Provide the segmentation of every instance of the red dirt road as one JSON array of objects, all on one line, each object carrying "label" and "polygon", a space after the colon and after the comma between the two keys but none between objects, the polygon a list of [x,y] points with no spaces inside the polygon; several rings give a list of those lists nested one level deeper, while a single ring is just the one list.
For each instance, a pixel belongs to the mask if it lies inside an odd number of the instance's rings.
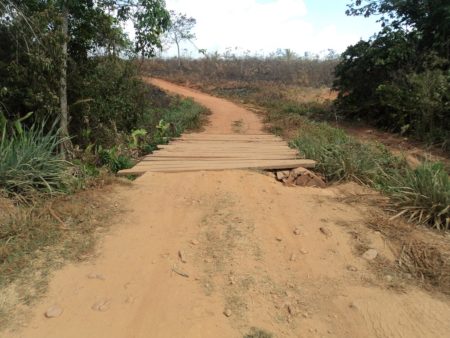
[{"label": "red dirt road", "polygon": [[[221,171],[167,174],[148,173],[136,180],[131,187],[118,187],[113,194],[121,200],[120,207],[126,210],[99,244],[97,257],[81,264],[70,265],[55,273],[46,296],[32,310],[31,318],[22,330],[6,333],[5,337],[50,338],[109,337],[242,337],[254,327],[271,333],[277,337],[448,337],[450,332],[450,306],[448,300],[405,285],[403,293],[390,288],[384,277],[375,276],[369,266],[375,262],[365,260],[354,249],[355,229],[370,241],[370,246],[387,259],[393,258],[381,236],[363,227],[367,214],[364,206],[341,202],[337,199],[352,190],[356,193],[361,189],[350,185],[345,187],[324,189],[284,187],[269,176],[250,171]],[[243,120],[245,134],[262,132],[262,124],[254,114],[227,101],[158,80],[151,82],[169,91],[192,97],[212,110],[211,122],[206,132],[231,133],[233,121]],[[59,317],[50,319],[44,317],[45,310],[56,304],[64,311]]]}]

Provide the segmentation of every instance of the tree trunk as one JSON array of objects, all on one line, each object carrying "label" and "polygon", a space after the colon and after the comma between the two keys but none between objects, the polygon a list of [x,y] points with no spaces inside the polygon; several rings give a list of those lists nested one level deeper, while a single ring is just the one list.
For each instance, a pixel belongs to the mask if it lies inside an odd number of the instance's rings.
[{"label": "tree trunk", "polygon": [[71,146],[71,142],[69,138],[68,122],[69,118],[68,106],[67,97],[67,70],[68,48],[68,19],[69,13],[66,5],[63,5],[62,12],[62,27],[61,29],[63,37],[62,50],[62,59],[61,64],[60,85],[60,136],[63,140],[61,143],[61,151],[67,159]]},{"label": "tree trunk", "polygon": [[181,61],[180,50],[179,41],[176,40],[176,42],[175,40],[177,48],[178,62],[178,68],[181,69]]}]

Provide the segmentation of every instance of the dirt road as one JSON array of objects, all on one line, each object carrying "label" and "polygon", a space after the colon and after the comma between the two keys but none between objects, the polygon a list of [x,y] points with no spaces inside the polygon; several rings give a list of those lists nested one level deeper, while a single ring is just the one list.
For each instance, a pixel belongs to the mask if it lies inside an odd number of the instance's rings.
[{"label": "dirt road", "polygon": [[[114,192],[126,211],[100,243],[97,258],[82,264],[68,266],[55,274],[46,297],[33,310],[34,315],[24,330],[7,336],[41,338],[64,337],[241,337],[261,329],[279,337],[448,337],[450,333],[450,308],[448,300],[434,296],[407,285],[402,292],[388,288],[383,278],[374,275],[369,268],[375,261],[366,261],[354,248],[355,237],[362,235],[366,209],[337,200],[352,187],[321,189],[284,187],[269,176],[249,171],[169,173],[148,173],[136,180],[131,187],[118,187]],[[243,119],[246,132],[261,132],[261,122],[251,113],[228,102],[160,81],[154,83],[168,90],[193,97],[212,110],[211,122],[206,131],[229,133],[235,120]],[[364,234],[371,241],[370,246],[388,259],[392,256],[380,235],[367,230]],[[56,318],[46,319],[43,313],[54,304],[64,311]]]}]

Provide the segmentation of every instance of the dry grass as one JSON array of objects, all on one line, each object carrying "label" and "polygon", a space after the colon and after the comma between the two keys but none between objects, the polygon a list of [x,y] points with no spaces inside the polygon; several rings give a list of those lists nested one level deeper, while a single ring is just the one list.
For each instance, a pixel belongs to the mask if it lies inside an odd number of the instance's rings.
[{"label": "dry grass", "polygon": [[[396,258],[395,265],[396,271],[404,276],[411,277],[417,282],[427,289],[436,290],[445,294],[450,295],[450,240],[449,236],[436,233],[423,228],[418,228],[399,220],[392,221],[386,217],[378,215],[370,219],[367,224],[369,228],[380,232],[388,242]],[[390,268],[386,264],[384,268]]]},{"label": "dry grass", "polygon": [[262,329],[256,328],[252,327],[254,328],[251,328],[249,333],[245,335],[244,334],[244,338],[270,338],[274,337],[272,333],[270,333],[267,331]]},{"label": "dry grass", "polygon": [[182,67],[179,67],[177,60],[173,59],[166,60],[158,59],[154,59],[146,61],[141,64],[141,71],[154,76],[170,77],[172,79],[186,80],[194,83],[207,79],[211,79],[217,81],[239,81],[254,82],[265,81],[302,86],[315,87],[326,86],[330,87],[334,79],[334,69],[339,60],[337,59],[322,60],[316,59],[295,58],[287,59],[278,57],[268,58],[246,57],[241,57],[230,55],[217,56],[199,59],[188,59],[182,60]]}]

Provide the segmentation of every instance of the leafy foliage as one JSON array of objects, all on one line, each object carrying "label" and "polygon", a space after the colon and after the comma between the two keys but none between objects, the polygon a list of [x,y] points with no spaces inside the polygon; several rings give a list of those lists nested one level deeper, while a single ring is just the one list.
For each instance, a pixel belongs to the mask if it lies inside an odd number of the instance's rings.
[{"label": "leafy foliage", "polygon": [[108,167],[111,172],[116,173],[121,170],[131,168],[133,165],[133,163],[129,157],[125,155],[120,153],[120,149],[114,147],[110,149],[99,149],[98,154],[100,160],[100,164]]},{"label": "leafy foliage", "polygon": [[340,93],[336,105],[346,117],[364,119],[390,130],[412,135],[417,138],[433,143],[439,143],[449,150],[450,122],[444,117],[450,114],[449,96],[450,92],[450,30],[448,29],[450,20],[450,5],[448,1],[436,0],[408,0],[396,1],[392,0],[364,1],[353,1],[346,14],[353,15],[380,15],[380,21],[383,27],[377,35],[367,41],[361,41],[347,49],[342,56],[342,60],[336,69],[336,79],[334,86]]},{"label": "leafy foliage", "polygon": [[[68,93],[70,106],[84,99],[83,89],[87,82],[92,81],[91,74],[105,76],[105,82],[109,80],[106,72],[101,73],[99,67],[109,65],[102,62],[104,57],[116,59],[117,63],[124,63],[117,57],[126,55],[132,57],[138,53],[144,56],[152,56],[161,45],[160,36],[168,27],[170,19],[163,0],[110,0],[94,1],[90,0],[76,1],[71,0],[45,1],[30,0],[18,1],[5,0],[0,3],[0,101],[7,117],[13,119],[34,112],[35,121],[59,115],[60,83],[62,60],[61,44],[65,37],[61,34],[62,7],[67,10],[69,19],[68,46]],[[134,23],[136,31],[136,39],[134,48],[122,29],[120,23],[129,19]],[[109,94],[106,87],[103,92],[109,100],[114,93]],[[128,76],[130,81],[133,74],[129,72],[122,77]],[[106,83],[110,88],[120,83]]]}]

